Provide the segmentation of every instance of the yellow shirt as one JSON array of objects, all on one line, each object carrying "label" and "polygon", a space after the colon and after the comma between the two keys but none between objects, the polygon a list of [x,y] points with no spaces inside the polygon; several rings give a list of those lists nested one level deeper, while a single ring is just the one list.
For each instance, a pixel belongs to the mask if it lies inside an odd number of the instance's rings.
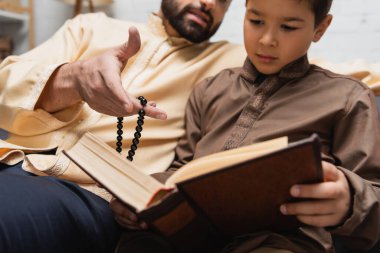
[{"label": "yellow shirt", "polygon": [[[131,25],[136,26],[140,33],[142,45],[138,54],[130,59],[121,76],[124,88],[134,96],[144,95],[149,101],[155,101],[160,108],[167,112],[169,118],[165,121],[157,120],[146,117],[140,142],[133,162],[147,174],[164,171],[174,159],[174,151],[178,138],[184,134],[184,112],[188,97],[193,86],[206,77],[214,75],[225,68],[242,66],[246,55],[243,46],[224,42],[194,44],[184,39],[169,37],[165,31],[160,18],[152,14],[147,24],[140,24],[112,19],[101,13],[81,15],[69,21],[51,38],[40,46],[23,55],[9,57],[0,65],[0,128],[9,132],[6,140],[0,142],[0,162],[14,164],[24,159],[23,168],[41,175],[54,175],[79,183],[86,184],[94,182],[72,164],[60,151],[71,147],[85,131],[91,131],[115,148],[116,138],[116,118],[99,114],[88,107],[85,103],[51,114],[39,109],[33,109],[48,79],[54,70],[62,64],[91,58],[113,47],[120,45],[128,40],[128,30]],[[124,153],[128,152],[135,129],[137,116],[124,118]],[[58,147],[57,155],[40,155],[29,153],[47,150]]]}]

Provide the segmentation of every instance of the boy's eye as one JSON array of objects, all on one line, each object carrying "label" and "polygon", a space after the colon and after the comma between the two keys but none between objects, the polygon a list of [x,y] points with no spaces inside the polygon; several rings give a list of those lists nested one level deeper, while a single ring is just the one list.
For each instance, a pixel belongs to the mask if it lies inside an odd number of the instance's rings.
[{"label": "boy's eye", "polygon": [[260,20],[250,19],[252,20],[248,20],[254,25],[261,25],[265,23],[261,20]]},{"label": "boy's eye", "polygon": [[293,31],[298,29],[299,28],[287,25],[281,25],[281,29],[283,29],[285,31]]}]

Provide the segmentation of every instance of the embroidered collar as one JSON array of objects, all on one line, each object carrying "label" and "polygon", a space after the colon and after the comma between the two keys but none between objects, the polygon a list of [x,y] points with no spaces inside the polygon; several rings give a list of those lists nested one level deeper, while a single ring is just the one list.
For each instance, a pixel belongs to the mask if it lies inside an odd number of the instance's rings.
[{"label": "embroidered collar", "polygon": [[168,41],[171,45],[175,46],[190,45],[194,44],[194,43],[181,37],[173,37],[168,35],[164,26],[162,18],[159,17],[157,13],[153,13],[149,16],[148,23],[148,28],[150,29],[151,33]]},{"label": "embroidered collar", "polygon": [[[279,73],[268,75],[268,78],[275,77],[277,77],[283,79],[292,79],[301,77],[306,74],[307,71],[309,70],[310,66],[307,55],[306,55],[294,61],[285,66]],[[255,83],[257,79],[261,76],[263,76],[261,74],[251,62],[248,57],[247,57],[243,66],[241,73],[240,72],[241,77],[248,81],[250,83]]]}]

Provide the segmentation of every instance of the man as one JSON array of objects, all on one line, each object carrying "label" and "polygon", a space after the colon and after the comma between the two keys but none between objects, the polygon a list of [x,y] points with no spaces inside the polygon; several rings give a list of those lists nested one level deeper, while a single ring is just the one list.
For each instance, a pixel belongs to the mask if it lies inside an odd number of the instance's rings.
[{"label": "man", "polygon": [[[163,0],[159,12],[150,17],[148,24],[137,24],[111,19],[102,14],[83,15],[69,21],[48,41],[24,55],[8,57],[0,67],[0,127],[5,135],[0,143],[0,159],[2,164],[0,170],[0,252],[112,252],[120,232],[106,201],[110,199],[110,195],[102,189],[95,186],[93,181],[61,154],[61,150],[70,148],[86,130],[92,132],[114,147],[116,142],[116,116],[128,116],[137,112],[141,106],[135,97],[142,95],[150,101],[144,109],[150,118],[146,118],[141,140],[133,162],[146,173],[153,173],[165,170],[173,159],[177,139],[183,135],[184,108],[192,87],[203,78],[215,74],[221,69],[241,65],[244,59],[244,48],[223,42],[211,43],[207,41],[218,28],[230,4],[231,0]],[[126,117],[124,124],[124,146],[130,145],[137,118]],[[124,148],[122,154],[125,158],[128,148]],[[43,178],[35,175],[50,175]],[[156,102],[162,110],[155,108]]]}]

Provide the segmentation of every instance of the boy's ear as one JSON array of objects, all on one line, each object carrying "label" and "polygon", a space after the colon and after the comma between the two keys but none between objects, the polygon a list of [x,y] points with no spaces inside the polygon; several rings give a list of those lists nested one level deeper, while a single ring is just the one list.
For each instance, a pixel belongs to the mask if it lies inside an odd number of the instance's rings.
[{"label": "boy's ear", "polygon": [[319,24],[315,30],[313,41],[313,42],[317,42],[322,38],[323,34],[324,34],[331,23],[333,18],[332,15],[328,14],[323,21]]}]

